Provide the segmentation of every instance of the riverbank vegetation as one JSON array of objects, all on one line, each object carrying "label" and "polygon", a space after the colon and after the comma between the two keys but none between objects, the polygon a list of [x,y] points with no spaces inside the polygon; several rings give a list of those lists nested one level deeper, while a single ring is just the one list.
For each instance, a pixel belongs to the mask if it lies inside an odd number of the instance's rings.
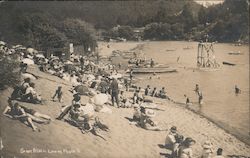
[{"label": "riverbank vegetation", "polygon": [[[206,8],[193,1],[187,0],[180,0],[176,1],[170,0],[165,1],[161,0],[155,1],[90,1],[86,2],[70,1],[59,3],[54,1],[46,2],[41,1],[37,2],[24,1],[20,2],[2,2],[0,5],[0,40],[7,41],[13,43],[20,43],[34,47],[44,50],[51,47],[57,48],[65,47],[69,42],[84,45],[86,49],[90,47],[95,47],[97,39],[117,39],[136,40],[140,39],[147,40],[204,40],[204,36],[208,34],[211,41],[228,42],[235,42],[237,41],[248,42],[248,7],[249,5],[247,0],[225,0],[223,4],[213,5]],[[136,32],[139,27],[140,31]]]}]

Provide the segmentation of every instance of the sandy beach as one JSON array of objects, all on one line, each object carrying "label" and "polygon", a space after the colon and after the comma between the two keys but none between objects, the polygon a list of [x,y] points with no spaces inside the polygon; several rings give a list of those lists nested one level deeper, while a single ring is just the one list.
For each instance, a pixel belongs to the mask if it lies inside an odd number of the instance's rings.
[{"label": "sandy beach", "polygon": [[[112,114],[96,113],[111,130],[105,135],[106,141],[91,134],[82,134],[80,130],[63,121],[55,120],[59,113],[62,105],[67,105],[71,103],[72,95],[69,91],[71,87],[70,83],[51,75],[41,72],[34,66],[27,70],[39,77],[35,82],[38,91],[46,101],[44,105],[35,105],[27,103],[20,103],[38,111],[52,116],[53,120],[49,125],[38,125],[42,132],[32,132],[32,129],[27,127],[23,124],[16,120],[12,120],[2,115],[2,111],[7,105],[7,100],[13,89],[4,90],[0,95],[1,125],[1,137],[4,147],[1,153],[4,157],[36,157],[40,158],[47,157],[66,157],[105,157],[114,158],[119,157],[130,158],[150,158],[163,157],[167,153],[166,149],[159,148],[159,145],[164,143],[168,131],[148,131],[129,123],[127,118],[131,118],[133,114],[133,109],[119,109],[109,106],[112,110]],[[208,139],[212,142],[215,150],[219,147],[223,147],[225,155],[242,155],[246,157],[250,157],[250,147],[238,139],[205,118],[183,107],[162,99],[152,98],[158,105],[159,110],[156,111],[156,120],[161,126],[167,129],[174,125],[177,126],[179,132],[186,137],[191,137],[197,141],[193,148],[195,157],[200,157],[202,149],[201,145]],[[135,42],[127,43],[111,43],[109,50],[106,46],[106,43],[101,43],[99,46],[101,56],[110,56],[113,50],[118,50],[125,51],[136,47],[139,43]],[[178,88],[176,78],[170,75],[167,80],[161,80],[165,78],[161,76],[158,84],[154,84],[154,79],[149,83],[153,86],[158,86],[163,82],[167,84],[168,93],[176,100],[182,101],[183,91],[177,93],[174,89]],[[53,95],[55,90],[60,84],[64,92],[64,100],[63,104],[51,101]],[[176,66],[176,62],[172,59],[176,59],[176,54],[174,55],[166,55],[170,58],[158,58],[160,63],[170,60],[168,63]],[[155,49],[146,49],[151,45],[145,45],[144,50],[149,50],[145,53],[148,58],[153,58],[157,47],[150,47]],[[186,84],[191,85],[183,88],[189,90],[194,87],[193,81],[187,81]],[[140,81],[137,85],[146,86],[149,80]],[[88,101],[88,97],[82,97],[83,102]],[[185,61],[181,60],[183,65]],[[204,91],[206,90],[204,85]]]}]

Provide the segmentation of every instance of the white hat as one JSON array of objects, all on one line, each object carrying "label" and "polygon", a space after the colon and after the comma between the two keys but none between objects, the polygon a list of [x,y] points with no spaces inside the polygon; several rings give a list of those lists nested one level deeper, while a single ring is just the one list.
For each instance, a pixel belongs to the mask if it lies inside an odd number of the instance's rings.
[{"label": "white hat", "polygon": [[155,113],[152,109],[146,109],[146,111],[145,112],[148,117],[155,117],[156,114]]},{"label": "white hat", "polygon": [[212,144],[211,142],[207,140],[207,142],[206,140],[202,146],[204,149],[211,149],[213,145]]}]

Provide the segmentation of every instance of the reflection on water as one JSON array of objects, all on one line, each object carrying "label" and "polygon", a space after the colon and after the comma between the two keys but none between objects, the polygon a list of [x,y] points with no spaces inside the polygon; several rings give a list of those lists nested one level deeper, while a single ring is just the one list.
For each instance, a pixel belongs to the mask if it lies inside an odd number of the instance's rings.
[{"label": "reflection on water", "polygon": [[[150,83],[152,87],[156,87],[159,89],[163,86],[165,86],[170,97],[179,102],[185,102],[184,93],[188,96],[192,102],[198,102],[198,97],[194,92],[195,84],[199,84],[203,94],[204,99],[204,103],[202,106],[201,113],[216,121],[221,123],[227,130],[231,131],[235,134],[247,137],[249,138],[249,70],[249,50],[248,46],[234,46],[230,44],[215,44],[214,46],[217,62],[221,64],[219,70],[209,70],[211,71],[200,70],[196,68],[196,59],[198,43],[194,42],[149,42],[144,45],[143,50],[148,58],[152,58],[161,63],[173,65],[179,69],[178,73],[160,74],[160,78],[146,79],[139,83],[142,87]],[[236,96],[234,90],[236,84],[242,91],[241,95]],[[221,65],[223,61],[234,63],[236,66]],[[240,52],[240,55],[230,55],[229,52]],[[175,51],[166,51],[171,49]],[[184,48],[190,48],[188,49],[182,49]],[[177,64],[177,59],[179,60]]]}]

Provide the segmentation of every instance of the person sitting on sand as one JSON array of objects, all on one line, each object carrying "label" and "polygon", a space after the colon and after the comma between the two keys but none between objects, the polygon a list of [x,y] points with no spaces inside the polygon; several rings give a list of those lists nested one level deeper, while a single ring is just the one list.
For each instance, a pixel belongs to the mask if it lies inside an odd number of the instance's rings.
[{"label": "person sitting on sand", "polygon": [[34,83],[30,83],[30,87],[27,88],[25,93],[22,97],[22,100],[29,101],[31,101],[33,103],[41,103],[41,98],[37,93],[34,88],[35,88],[35,84]]},{"label": "person sitting on sand", "polygon": [[237,85],[235,85],[235,92],[236,96],[241,93],[240,87],[239,89]]},{"label": "person sitting on sand", "polygon": [[73,107],[73,105],[79,104],[80,106],[81,104],[81,98],[79,94],[77,93],[73,95],[73,97],[72,104],[68,106],[67,106],[64,108],[63,109],[61,113],[60,114],[56,119],[60,120],[64,118],[64,116],[66,116]]},{"label": "person sitting on sand", "polygon": [[187,95],[185,93],[184,96],[186,101],[185,102],[187,108],[191,105],[193,104],[191,103],[189,97],[185,96]]},{"label": "person sitting on sand", "polygon": [[23,84],[22,82],[21,86],[16,86],[13,91],[11,95],[11,98],[14,99],[20,98],[23,94],[24,95],[28,87],[30,87],[30,78],[25,78]]},{"label": "person sitting on sand", "polygon": [[176,142],[175,142],[173,146],[173,150],[171,156],[173,158],[178,157],[178,154],[180,146],[183,142],[184,138],[184,136],[179,134],[178,133],[175,137]]},{"label": "person sitting on sand", "polygon": [[133,100],[133,104],[138,104],[138,93],[134,92],[132,99]]},{"label": "person sitting on sand", "polygon": [[62,102],[62,94],[63,96],[62,88],[60,85],[55,92],[54,96],[52,98],[53,101],[56,101],[53,99],[57,96],[58,101],[61,102]]},{"label": "person sitting on sand", "polygon": [[157,90],[155,86],[151,94],[152,97],[156,97],[157,95]]},{"label": "person sitting on sand", "polygon": [[161,87],[163,88],[159,91],[158,96],[159,97],[163,99],[164,99],[168,98],[165,91],[165,87]]},{"label": "person sitting on sand", "polygon": [[209,141],[205,141],[205,142],[202,146],[203,149],[201,158],[212,158],[213,152],[212,146],[213,148],[213,146],[211,142]]},{"label": "person sitting on sand", "polygon": [[[37,131],[38,129],[33,123],[33,121],[39,123],[47,124],[50,123],[51,119],[49,116],[42,114],[41,114],[37,112],[32,109],[29,109],[24,107],[20,105],[18,104],[20,103],[10,101],[9,104],[10,105],[6,107],[3,113],[3,115],[8,116],[6,117],[17,119],[24,123],[25,124],[29,126],[34,130],[32,131]],[[40,119],[43,118],[45,119]],[[48,120],[43,120],[46,119]]]},{"label": "person sitting on sand", "polygon": [[192,146],[196,143],[196,141],[189,137],[187,137],[180,146],[179,149],[178,154],[178,158],[193,158]]},{"label": "person sitting on sand", "polygon": [[74,104],[70,109],[69,112],[69,116],[67,120],[68,121],[75,126],[80,127],[81,127],[81,126],[83,123],[83,119],[80,118],[81,111],[80,110],[81,105],[77,103],[78,104]]},{"label": "person sitting on sand", "polygon": [[27,88],[30,87],[31,80],[29,79],[31,78],[25,78],[23,84],[21,86],[21,90],[23,94],[25,93]]},{"label": "person sitting on sand", "polygon": [[124,95],[124,91],[121,91],[120,94],[119,98],[120,104],[121,107],[125,107],[125,102],[126,104],[127,100]]},{"label": "person sitting on sand", "polygon": [[145,96],[149,95],[150,91],[150,85],[147,85],[147,89],[146,87],[144,94],[145,94]]},{"label": "person sitting on sand", "polygon": [[222,148],[218,148],[217,151],[217,155],[212,158],[224,158],[223,154],[222,156],[223,150]]},{"label": "person sitting on sand", "polygon": [[139,106],[135,106],[134,109],[133,117],[133,121],[139,122],[140,120],[141,112]]},{"label": "person sitting on sand", "polygon": [[173,153],[174,145],[176,143],[176,139],[175,138],[177,134],[177,127],[176,126],[172,126],[170,129],[170,131],[167,136],[165,140],[165,146],[166,148],[171,150]]},{"label": "person sitting on sand", "polygon": [[164,130],[157,126],[157,123],[152,120],[152,116],[153,117],[155,116],[155,112],[153,110],[149,109],[145,109],[145,107],[140,107],[140,113],[141,113],[140,117],[140,121],[138,123],[139,126],[144,129],[149,130],[156,131],[160,131]]}]

